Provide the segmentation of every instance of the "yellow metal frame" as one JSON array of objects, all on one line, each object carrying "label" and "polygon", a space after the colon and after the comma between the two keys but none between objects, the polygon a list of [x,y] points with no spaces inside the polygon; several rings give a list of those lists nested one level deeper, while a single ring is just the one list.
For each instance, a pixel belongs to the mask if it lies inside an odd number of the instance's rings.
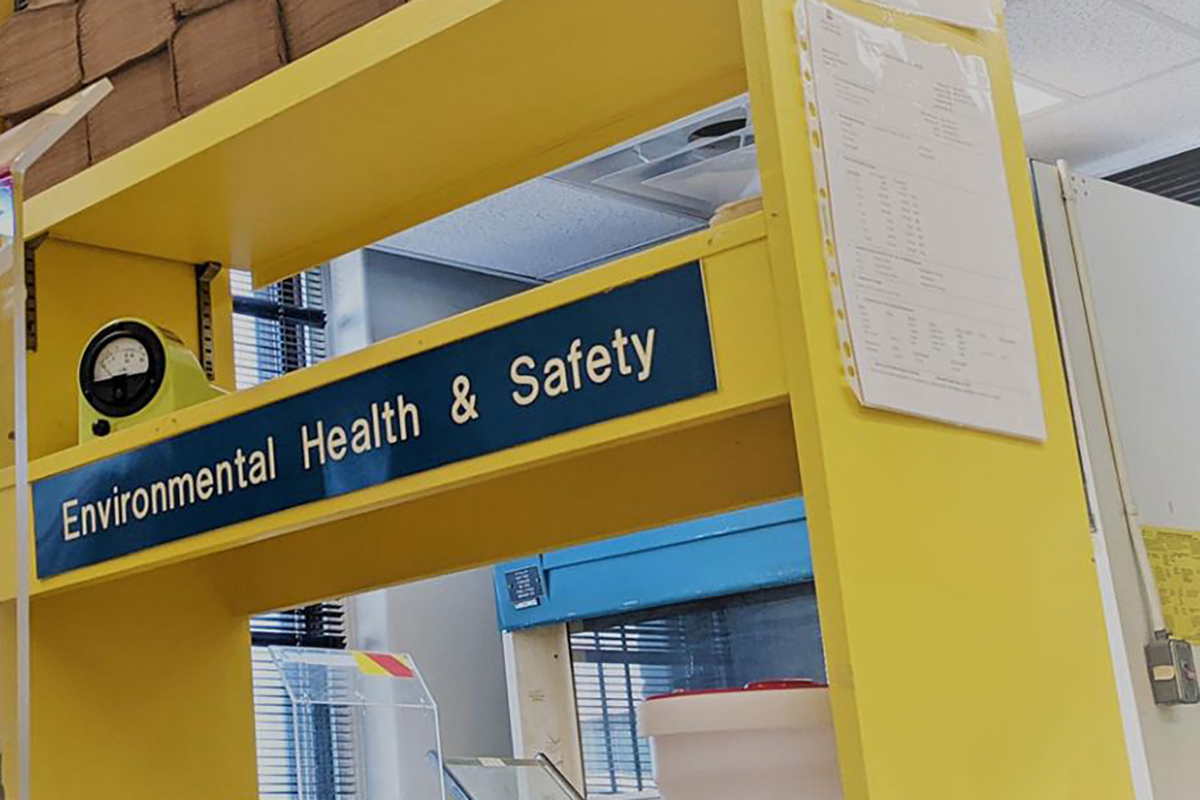
[{"label": "yellow metal frame", "polygon": [[[39,800],[252,797],[254,771],[246,615],[795,494],[807,497],[841,768],[848,800],[1130,798],[1132,794],[1070,417],[1002,34],[970,32],[843,0],[839,7],[986,58],[993,76],[1037,343],[1050,439],[1034,444],[862,409],[842,378],[823,259],[790,0],[418,0],[39,196],[29,207],[30,230],[53,236],[39,254],[39,302],[49,303],[48,344],[32,357],[35,477],[51,475],[698,258],[708,284],[721,391],[245,523],[34,584],[34,796]],[[182,332],[194,298],[182,283],[192,261],[253,264],[260,281],[275,279],[748,88],[754,105],[766,211],[443,322],[246,392],[223,397],[102,440],[74,447],[59,426],[60,357],[73,364],[94,320],[81,319],[71,280],[95,269],[113,277],[88,314],[153,316],[123,303],[120,290],[158,280],[163,288],[145,300]],[[13,591],[0,581],[0,604]]]}]

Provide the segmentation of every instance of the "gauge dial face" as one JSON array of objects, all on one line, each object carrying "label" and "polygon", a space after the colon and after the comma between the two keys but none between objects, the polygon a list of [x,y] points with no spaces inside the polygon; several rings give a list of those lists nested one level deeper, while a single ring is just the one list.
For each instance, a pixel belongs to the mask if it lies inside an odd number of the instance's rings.
[{"label": "gauge dial face", "polygon": [[80,372],[80,383],[85,398],[95,409],[108,416],[115,417],[129,416],[144,408],[154,397],[161,387],[165,368],[165,353],[158,335],[146,325],[131,320],[112,324],[96,335],[85,350]]},{"label": "gauge dial face", "polygon": [[110,380],[122,376],[128,378],[143,375],[149,372],[151,367],[149,353],[145,345],[133,337],[123,336],[107,342],[97,353],[93,373],[93,380],[98,383]]}]

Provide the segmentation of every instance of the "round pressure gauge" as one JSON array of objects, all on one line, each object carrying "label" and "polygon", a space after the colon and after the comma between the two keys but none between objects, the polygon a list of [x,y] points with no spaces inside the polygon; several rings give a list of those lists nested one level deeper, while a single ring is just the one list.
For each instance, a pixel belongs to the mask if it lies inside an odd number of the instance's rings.
[{"label": "round pressure gauge", "polygon": [[160,337],[145,324],[125,319],[107,326],[94,336],[87,346],[81,360],[79,380],[83,396],[91,406],[102,414],[112,417],[125,417],[136,413],[148,405],[162,387],[166,364],[166,357]]}]

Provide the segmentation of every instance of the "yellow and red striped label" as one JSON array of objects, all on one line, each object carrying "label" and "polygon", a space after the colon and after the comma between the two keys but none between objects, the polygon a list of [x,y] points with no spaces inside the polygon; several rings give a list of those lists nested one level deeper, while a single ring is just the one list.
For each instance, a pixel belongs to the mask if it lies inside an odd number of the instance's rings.
[{"label": "yellow and red striped label", "polygon": [[400,678],[414,678],[415,674],[410,657],[405,654],[393,654],[362,651],[351,651],[360,671],[366,675]]}]

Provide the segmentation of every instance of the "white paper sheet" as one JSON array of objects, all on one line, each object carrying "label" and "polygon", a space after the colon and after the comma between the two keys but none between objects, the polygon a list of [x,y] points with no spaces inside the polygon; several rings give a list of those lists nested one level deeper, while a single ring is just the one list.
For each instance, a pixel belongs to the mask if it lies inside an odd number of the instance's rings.
[{"label": "white paper sheet", "polygon": [[1045,439],[1045,425],[1029,309],[1000,140],[985,61],[863,21],[815,0],[802,0],[797,6],[798,33],[808,41],[801,54],[814,130],[813,156],[825,196],[822,212],[847,375],[864,405],[1032,439]]},{"label": "white paper sheet", "polygon": [[878,5],[967,27],[988,30],[994,30],[999,26],[993,0],[868,0]]}]

